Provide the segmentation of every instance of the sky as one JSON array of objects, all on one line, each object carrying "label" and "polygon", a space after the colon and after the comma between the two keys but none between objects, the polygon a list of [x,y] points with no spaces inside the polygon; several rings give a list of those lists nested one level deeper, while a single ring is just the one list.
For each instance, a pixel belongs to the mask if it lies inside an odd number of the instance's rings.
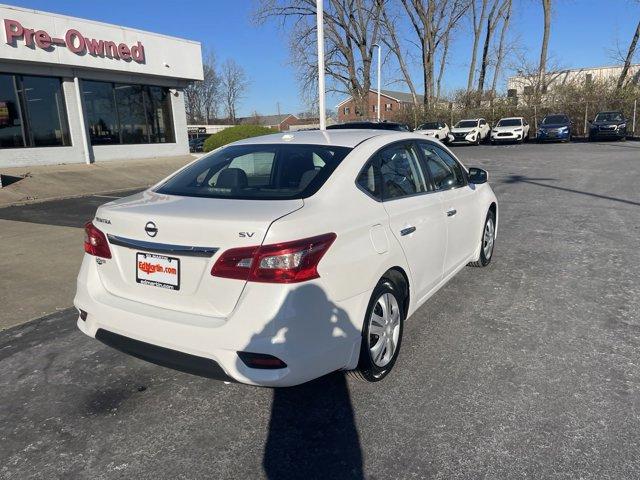
[{"label": "sky", "polygon": [[[59,0],[55,2],[48,0],[4,0],[13,5],[88,19],[199,41],[205,47],[214,51],[220,63],[231,57],[243,66],[251,83],[239,109],[240,115],[250,115],[254,110],[263,115],[276,113],[278,104],[282,113],[296,113],[307,109],[300,97],[294,69],[290,65],[287,35],[274,23],[258,26],[253,23],[251,17],[256,0],[216,0],[164,2],[156,0],[111,0],[103,2]],[[640,17],[640,2],[631,0],[553,0],[554,6],[549,51],[552,64],[565,68],[610,65],[614,63],[612,52],[619,46],[626,49]],[[542,9],[538,0],[515,0],[516,9],[512,20],[510,40],[529,53],[532,59],[537,58],[543,27]],[[464,29],[452,48],[451,58],[444,81],[445,90],[450,92],[466,87],[468,54],[472,39]],[[383,70],[382,81],[384,89],[407,90],[396,82],[397,74],[391,65]],[[328,94],[326,106],[333,108],[345,97],[340,94]],[[418,84],[421,77],[418,62],[412,68]],[[506,84],[503,80],[499,84],[503,90]]]}]

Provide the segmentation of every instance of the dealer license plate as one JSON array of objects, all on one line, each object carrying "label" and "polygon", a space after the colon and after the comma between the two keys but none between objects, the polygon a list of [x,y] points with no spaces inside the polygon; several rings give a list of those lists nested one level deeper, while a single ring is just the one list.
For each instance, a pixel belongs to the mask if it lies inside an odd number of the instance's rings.
[{"label": "dealer license plate", "polygon": [[136,282],[141,284],[159,287],[167,289],[176,290],[180,290],[180,260],[177,258],[147,253],[138,252],[136,255]]}]

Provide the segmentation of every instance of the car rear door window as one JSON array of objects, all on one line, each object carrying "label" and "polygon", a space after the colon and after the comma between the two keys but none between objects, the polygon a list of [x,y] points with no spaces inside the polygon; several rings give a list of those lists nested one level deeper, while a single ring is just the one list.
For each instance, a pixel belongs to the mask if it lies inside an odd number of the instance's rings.
[{"label": "car rear door window", "polygon": [[398,144],[384,149],[377,154],[378,161],[380,162],[380,174],[382,181],[383,200],[389,200],[426,192],[427,188],[424,173],[418,160],[417,152],[411,144]]}]

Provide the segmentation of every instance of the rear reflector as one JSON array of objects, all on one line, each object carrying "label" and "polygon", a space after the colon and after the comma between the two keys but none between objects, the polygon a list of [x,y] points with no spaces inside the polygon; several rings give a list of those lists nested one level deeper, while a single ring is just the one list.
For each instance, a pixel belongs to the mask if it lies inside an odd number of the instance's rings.
[{"label": "rear reflector", "polygon": [[112,257],[107,239],[103,232],[94,226],[92,222],[89,222],[84,225],[85,233],[84,248],[85,252],[91,255],[108,259]]},{"label": "rear reflector", "polygon": [[271,355],[265,354],[246,352],[237,352],[238,355],[242,362],[250,368],[261,369],[279,369],[287,367],[286,363],[278,358]]},{"label": "rear reflector", "polygon": [[319,277],[317,269],[319,262],[336,238],[336,233],[329,233],[323,235],[277,244],[229,249],[218,258],[211,271],[211,275],[219,277],[236,279],[255,282],[276,283],[293,283],[305,281]]}]

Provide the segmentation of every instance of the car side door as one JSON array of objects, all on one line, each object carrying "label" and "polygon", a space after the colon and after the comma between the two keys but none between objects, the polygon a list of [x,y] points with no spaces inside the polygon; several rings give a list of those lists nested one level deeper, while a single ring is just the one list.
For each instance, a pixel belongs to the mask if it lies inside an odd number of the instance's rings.
[{"label": "car side door", "polygon": [[480,240],[480,210],[475,194],[476,190],[474,185],[469,184],[465,170],[455,157],[439,146],[426,142],[418,142],[419,149],[429,173],[435,191],[440,192],[442,196],[443,207],[442,216],[445,220],[447,228],[447,246],[444,263],[444,276],[446,277],[459,267],[467,263],[475,251]]},{"label": "car side door", "polygon": [[389,217],[389,228],[404,252],[413,282],[413,288],[418,302],[434,288],[442,279],[446,246],[446,223],[442,213],[443,209],[441,195],[432,190],[415,144],[411,141],[404,141],[389,145],[378,152],[373,159],[378,168],[381,180],[383,205]]}]

